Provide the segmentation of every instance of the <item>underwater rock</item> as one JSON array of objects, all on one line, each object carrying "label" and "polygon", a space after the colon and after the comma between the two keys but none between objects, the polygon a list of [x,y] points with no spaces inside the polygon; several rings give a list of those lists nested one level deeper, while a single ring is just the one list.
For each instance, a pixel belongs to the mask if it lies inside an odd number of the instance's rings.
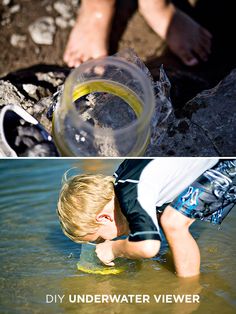
[{"label": "underwater rock", "polygon": [[56,29],[54,22],[54,19],[51,17],[42,17],[38,19],[28,27],[28,29],[32,38],[32,39],[36,44],[51,45],[53,44],[53,39]]}]

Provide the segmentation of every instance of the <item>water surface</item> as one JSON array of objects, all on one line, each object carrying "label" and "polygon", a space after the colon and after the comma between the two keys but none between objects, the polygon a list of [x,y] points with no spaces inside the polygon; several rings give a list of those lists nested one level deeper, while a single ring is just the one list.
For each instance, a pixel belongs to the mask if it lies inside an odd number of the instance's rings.
[{"label": "water surface", "polygon": [[[236,215],[235,207],[225,220],[220,230],[215,226],[205,223],[196,223],[192,230],[200,247],[202,260],[201,275],[199,280],[188,280],[178,279],[174,274],[168,247],[164,241],[160,256],[154,259],[141,261],[134,267],[128,267],[124,273],[114,276],[104,276],[87,274],[77,271],[76,264],[80,257],[81,245],[74,243],[65,237],[60,228],[55,209],[63,173],[69,168],[76,166],[83,172],[101,172],[109,175],[116,169],[121,160],[68,160],[0,160],[0,184],[1,280],[0,313],[78,313],[82,314],[115,313],[201,313],[235,313],[236,309],[235,293],[236,289],[235,275],[236,271],[235,262],[236,258],[235,245],[236,235],[235,231]],[[97,294],[114,295],[125,294],[148,295],[151,303],[114,303],[102,304],[88,303],[69,303],[69,295],[85,295],[93,296]],[[156,303],[153,296],[157,295],[176,294],[200,294],[200,303]],[[64,295],[63,302],[46,303],[46,297],[48,295]],[[83,252],[87,250],[84,246]]]}]

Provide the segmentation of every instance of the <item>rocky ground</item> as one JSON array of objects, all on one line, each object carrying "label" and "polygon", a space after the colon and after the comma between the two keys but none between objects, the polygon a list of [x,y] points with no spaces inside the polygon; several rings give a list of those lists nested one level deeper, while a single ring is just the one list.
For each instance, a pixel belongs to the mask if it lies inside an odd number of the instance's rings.
[{"label": "rocky ground", "polygon": [[[146,64],[155,79],[159,79],[159,68],[162,63],[172,84],[171,95],[174,110],[168,121],[164,138],[148,153],[149,155],[210,156],[235,156],[236,94],[236,71],[231,72],[236,66],[235,58],[236,50],[231,34],[235,26],[231,1],[228,1],[228,6],[221,6],[212,0],[198,1],[194,11],[189,11],[195,18],[212,32],[214,40],[212,56],[208,62],[192,69],[183,66],[175,56],[171,54],[157,35],[153,33],[139,14],[136,9],[135,1],[120,0],[113,26],[110,46],[112,54],[126,47],[131,47]],[[51,101],[51,95],[57,90],[57,86],[61,84],[70,71],[63,63],[62,58],[65,45],[76,15],[77,5],[77,0],[1,0],[0,5],[0,50],[0,105],[9,102],[16,102],[39,120],[50,133],[51,127],[51,121],[45,116]],[[218,87],[213,88],[228,75],[229,75]]]}]

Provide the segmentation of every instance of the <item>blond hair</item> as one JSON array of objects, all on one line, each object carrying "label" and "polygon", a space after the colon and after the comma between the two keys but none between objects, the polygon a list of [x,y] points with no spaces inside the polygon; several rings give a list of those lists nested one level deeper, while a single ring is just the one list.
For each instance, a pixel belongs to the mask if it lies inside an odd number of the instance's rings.
[{"label": "blond hair", "polygon": [[102,211],[105,206],[114,196],[114,178],[110,176],[87,174],[83,174],[81,175],[77,175],[67,180],[64,183],[61,189],[58,204],[57,210],[62,229],[66,236],[67,236],[72,240],[76,242],[83,242],[83,237],[90,233],[95,233],[100,225],[96,221],[96,215]]}]

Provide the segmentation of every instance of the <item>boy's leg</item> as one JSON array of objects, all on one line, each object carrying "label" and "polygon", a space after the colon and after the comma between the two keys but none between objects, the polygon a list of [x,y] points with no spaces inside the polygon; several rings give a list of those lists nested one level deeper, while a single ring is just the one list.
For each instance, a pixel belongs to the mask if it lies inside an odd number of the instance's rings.
[{"label": "boy's leg", "polygon": [[82,0],[77,19],[75,24],[70,34],[69,38],[64,54],[63,58],[66,63],[71,67],[75,67],[86,61],[90,59],[97,58],[102,56],[106,56],[108,52],[108,43],[110,31],[111,23],[114,11],[115,0]]},{"label": "boy's leg", "polygon": [[224,219],[236,204],[236,159],[230,159],[228,160],[221,160],[212,168],[206,171],[179,195],[172,201],[171,205],[166,208],[161,218],[161,223],[173,253],[177,274],[184,277],[198,275],[200,266],[200,255],[198,247],[195,241],[189,232],[190,225],[197,219],[210,222],[214,224],[221,224]]},{"label": "boy's leg", "polygon": [[177,275],[183,277],[189,277],[198,275],[200,271],[200,252],[198,246],[196,242],[189,231],[189,227],[195,220],[187,217],[180,213],[169,205],[164,211],[161,217],[161,224],[173,255],[174,261],[175,266]]},{"label": "boy's leg", "polygon": [[192,66],[198,64],[199,60],[206,61],[211,51],[211,34],[204,28],[183,12],[179,10],[168,0],[139,0],[139,5],[140,11],[148,23],[155,32],[164,39],[165,39],[169,47],[182,61],[185,65]]}]

